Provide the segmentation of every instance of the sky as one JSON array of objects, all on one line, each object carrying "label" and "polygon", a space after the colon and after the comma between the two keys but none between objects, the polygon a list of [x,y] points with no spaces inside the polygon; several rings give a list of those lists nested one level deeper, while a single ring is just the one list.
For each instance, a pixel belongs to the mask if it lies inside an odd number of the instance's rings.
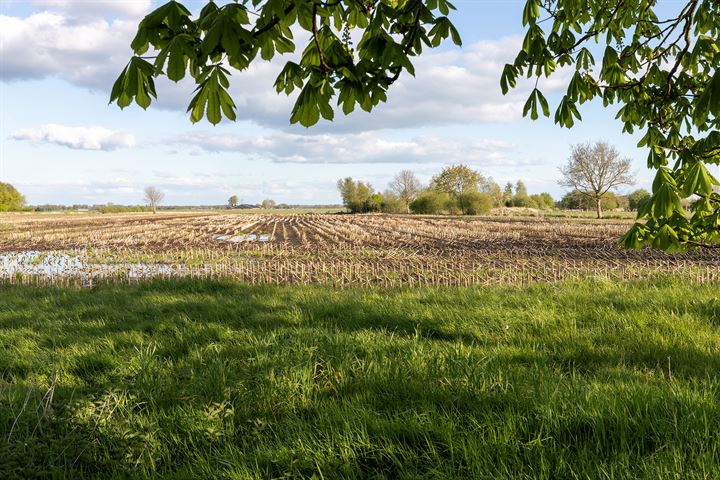
[{"label": "sky", "polygon": [[[405,74],[388,91],[388,101],[369,114],[359,110],[347,117],[337,110],[335,122],[324,121],[309,129],[288,123],[295,95],[276,94],[272,83],[288,58],[257,62],[249,70],[232,74],[230,91],[238,107],[238,120],[214,126],[205,121],[192,125],[185,113],[194,86],[185,81],[175,85],[164,78],[157,81],[158,100],[146,111],[134,105],[123,110],[108,104],[110,87],[132,54],[129,46],[141,17],[161,3],[153,0],[0,0],[0,181],[14,184],[32,204],[143,204],[143,188],[152,185],[164,191],[166,205],[223,204],[234,194],[245,203],[258,203],[267,197],[288,204],[340,204],[336,181],[348,176],[368,182],[382,192],[398,171],[410,168],[425,184],[446,165],[465,163],[501,184],[523,180],[531,193],[549,192],[558,199],[563,193],[557,168],[567,160],[572,144],[606,140],[632,161],[638,184],[620,190],[622,194],[639,187],[649,189],[652,175],[645,166],[646,152],[635,147],[639,137],[621,133],[621,124],[614,119],[617,109],[594,103],[581,106],[582,121],[570,130],[560,128],[550,119],[522,119],[522,108],[532,84],[524,84],[507,96],[501,94],[499,83],[502,67],[513,60],[523,39],[521,17],[524,0],[455,0],[458,11],[450,15],[464,40],[462,48],[446,45],[415,58],[416,77]],[[554,110],[570,77],[563,71],[539,83]],[[197,13],[204,1],[182,2]]]}]

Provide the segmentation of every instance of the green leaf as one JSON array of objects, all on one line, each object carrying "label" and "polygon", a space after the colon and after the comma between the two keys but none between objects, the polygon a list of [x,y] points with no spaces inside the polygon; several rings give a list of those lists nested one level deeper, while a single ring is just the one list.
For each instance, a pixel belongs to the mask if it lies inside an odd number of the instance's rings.
[{"label": "green leaf", "polygon": [[236,120],[235,105],[226,88],[229,83],[226,77],[227,71],[219,65],[214,65],[205,71],[201,76],[201,82],[196,90],[196,94],[191,101],[187,110],[190,114],[191,121],[195,123],[199,121],[205,116],[209,122],[216,126],[222,119],[221,113],[231,120]]},{"label": "green leaf", "polygon": [[685,180],[683,184],[683,194],[687,197],[693,194],[704,196],[710,195],[713,191],[713,185],[719,185],[718,181],[713,177],[702,162],[696,161],[689,169],[685,177]]},{"label": "green leaf", "polygon": [[540,103],[542,110],[543,114],[545,117],[549,117],[550,113],[548,102],[540,90],[536,89],[535,90],[535,91],[537,98]]},{"label": "green leaf", "polygon": [[635,223],[626,234],[623,235],[619,242],[622,247],[626,249],[635,249],[639,248],[643,245],[645,240],[646,228],[643,224]]},{"label": "green leaf", "polygon": [[130,61],[118,78],[113,86],[110,99],[111,104],[114,100],[121,109],[131,104],[133,97],[138,105],[145,109],[151,104],[151,97],[156,97],[153,77],[155,70],[152,64],[139,57],[135,56]]},{"label": "green leaf", "polygon": [[653,247],[668,251],[670,253],[679,252],[683,250],[676,232],[668,223],[659,228],[654,237],[652,243]]},{"label": "green leaf", "polygon": [[527,1],[523,10],[522,21],[523,26],[530,24],[534,24],[536,20],[540,14],[540,0],[527,0]]},{"label": "green leaf", "polygon": [[320,112],[317,103],[317,88],[308,83],[302,90],[294,106],[291,118],[291,123],[299,123],[307,128],[317,123],[320,117]]},{"label": "green leaf", "polygon": [[500,82],[503,95],[507,94],[510,88],[514,88],[516,85],[516,80],[518,73],[518,71],[516,67],[510,64],[506,64],[503,69],[503,70]]},{"label": "green leaf", "polygon": [[693,117],[694,123],[697,126],[704,124],[707,120],[710,113],[720,118],[720,69],[716,69],[715,73],[705,86],[702,93],[697,100]]},{"label": "green leaf", "polygon": [[657,190],[647,203],[650,208],[650,211],[653,218],[669,218],[676,212],[682,213],[682,208],[679,196],[678,196],[676,191],[670,184],[662,184]]}]

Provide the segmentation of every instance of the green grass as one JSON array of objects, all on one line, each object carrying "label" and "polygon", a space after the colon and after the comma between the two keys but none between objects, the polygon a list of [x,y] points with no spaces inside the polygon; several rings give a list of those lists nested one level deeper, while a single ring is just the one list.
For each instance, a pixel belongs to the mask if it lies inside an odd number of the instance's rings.
[{"label": "green grass", "polygon": [[0,292],[0,478],[377,478],[539,478],[556,479],[573,478],[720,478],[720,301],[718,285],[701,286],[668,280],[613,285],[608,283],[569,283],[518,288],[379,290],[337,290],[321,287],[246,286],[230,282],[182,281],[106,286],[83,290],[5,286]]}]

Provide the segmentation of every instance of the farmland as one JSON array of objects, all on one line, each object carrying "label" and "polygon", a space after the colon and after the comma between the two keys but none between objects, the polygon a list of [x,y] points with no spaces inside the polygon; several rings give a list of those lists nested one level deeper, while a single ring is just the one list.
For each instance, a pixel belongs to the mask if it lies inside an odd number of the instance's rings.
[{"label": "farmland", "polygon": [[718,382],[718,252],[710,250],[675,256],[652,250],[624,251],[614,241],[629,225],[628,221],[513,217],[456,218],[388,216],[231,214],[207,212],[109,215],[3,215],[0,219],[0,429],[0,477],[5,478],[268,478],[529,478],[716,478],[720,473]]},{"label": "farmland", "polygon": [[653,277],[657,273],[679,275],[703,281],[718,278],[720,251],[698,251],[678,256],[652,250],[624,251],[615,243],[630,224],[628,220],[604,220],[508,217],[452,218],[370,215],[362,216],[315,214],[288,215],[207,213],[106,215],[0,215],[0,275],[6,282],[91,283],[104,279],[123,281],[149,277],[233,278],[251,283],[404,286],[466,286],[476,284],[513,284],[593,277],[624,279]]}]

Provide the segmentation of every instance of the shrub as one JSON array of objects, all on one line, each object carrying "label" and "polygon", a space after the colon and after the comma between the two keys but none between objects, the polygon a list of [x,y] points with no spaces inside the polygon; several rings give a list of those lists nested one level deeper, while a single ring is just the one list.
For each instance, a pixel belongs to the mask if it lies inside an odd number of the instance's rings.
[{"label": "shrub", "polygon": [[434,191],[426,191],[420,195],[411,203],[410,208],[413,213],[424,214],[437,214],[447,210],[451,201],[449,197],[446,193]]},{"label": "shrub", "polygon": [[364,206],[363,211],[366,212],[380,212],[382,209],[383,199],[383,195],[380,193],[375,193],[370,195],[368,199],[364,202]]},{"label": "shrub", "polygon": [[406,205],[404,201],[395,193],[387,190],[383,196],[381,211],[385,213],[406,213]]},{"label": "shrub", "polygon": [[112,205],[107,205],[96,208],[98,212],[105,214],[112,213],[122,213],[145,212],[150,212],[151,208],[143,206],[134,206]]},{"label": "shrub", "polygon": [[470,192],[461,193],[457,198],[457,204],[461,212],[466,215],[476,215],[489,212],[493,206],[493,200],[491,196],[487,194],[478,192]]},{"label": "shrub", "polygon": [[649,192],[643,189],[638,189],[633,192],[628,196],[629,208],[632,210],[638,210],[650,199],[651,195]]},{"label": "shrub", "polygon": [[[570,191],[558,202],[558,206],[562,209],[575,210],[595,210],[595,203],[592,198],[577,191]],[[619,205],[617,196],[611,192],[607,192],[603,197],[601,201],[601,206],[603,210],[612,210],[618,208]]]},{"label": "shrub", "polygon": [[534,203],[534,207],[545,210],[546,209],[551,209],[555,207],[555,201],[551,195],[546,192],[538,194],[534,194],[530,196],[532,203]]}]

